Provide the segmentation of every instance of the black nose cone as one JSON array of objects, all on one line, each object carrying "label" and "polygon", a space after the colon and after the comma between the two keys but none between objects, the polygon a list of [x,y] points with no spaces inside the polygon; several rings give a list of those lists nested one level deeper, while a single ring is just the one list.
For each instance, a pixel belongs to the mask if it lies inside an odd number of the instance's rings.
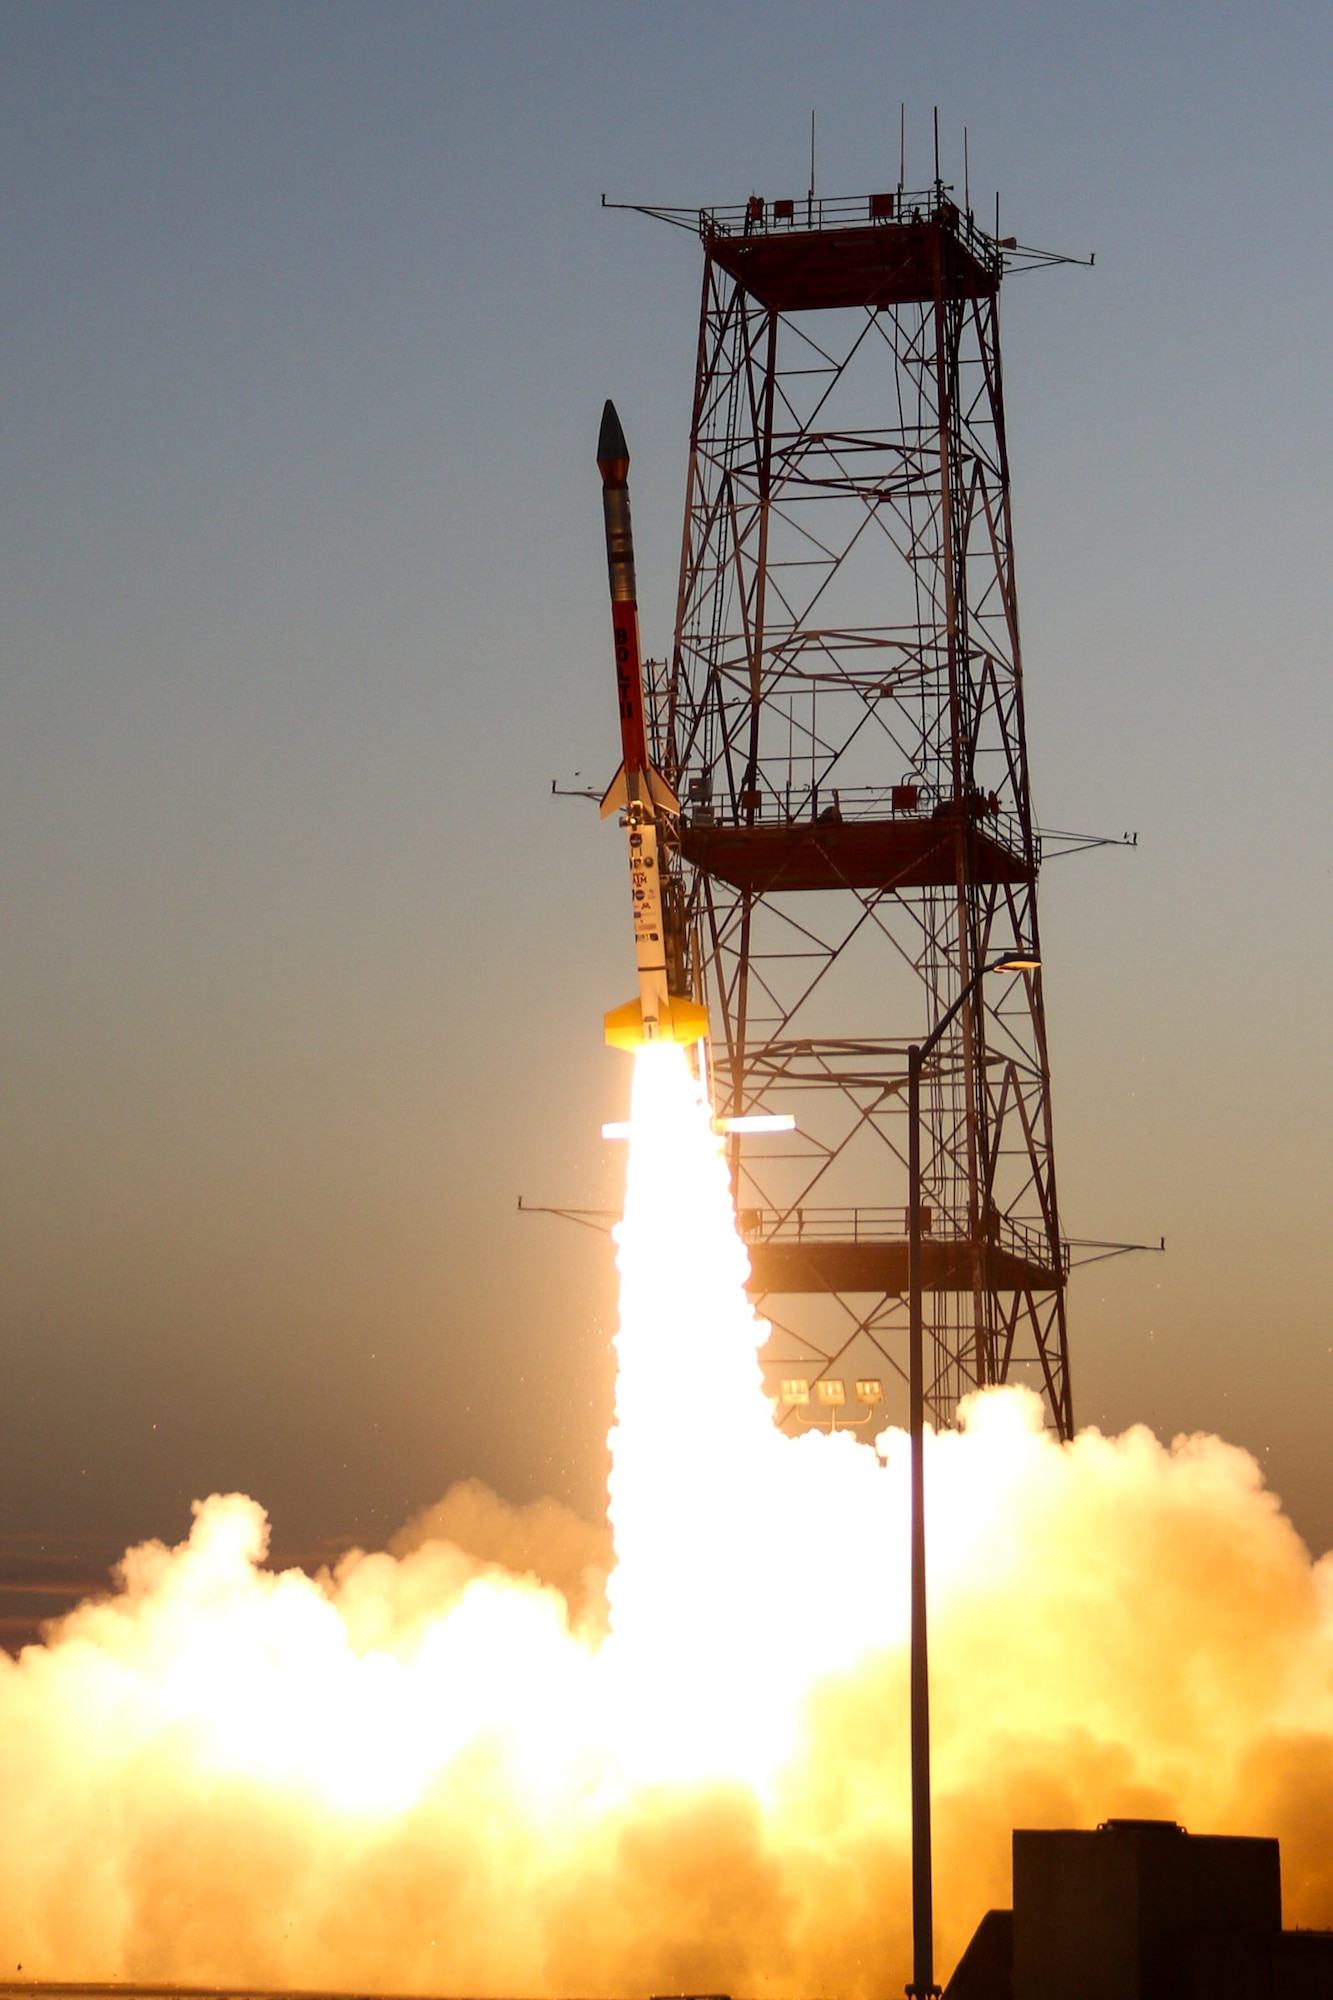
[{"label": "black nose cone", "polygon": [[613,464],[627,467],[630,455],[621,424],[613,402],[608,398],[603,411],[597,449],[597,463],[603,468]]}]

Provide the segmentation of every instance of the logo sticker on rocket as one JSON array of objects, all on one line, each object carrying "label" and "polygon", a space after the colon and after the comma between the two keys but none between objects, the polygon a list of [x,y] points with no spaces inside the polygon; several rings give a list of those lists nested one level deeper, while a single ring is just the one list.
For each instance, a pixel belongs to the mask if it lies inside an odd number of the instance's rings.
[{"label": "logo sticker on rocket", "polygon": [[622,762],[600,805],[603,818],[617,812],[628,836],[632,912],[639,980],[639,997],[605,1015],[607,1043],[631,1051],[656,1040],[690,1043],[708,1039],[708,1010],[691,996],[670,991],[665,947],[659,860],[659,837],[679,815],[679,802],[667,781],[653,766],[648,751],[628,480],[629,452],[614,404],[606,401],[596,453],[601,474],[622,751]]}]

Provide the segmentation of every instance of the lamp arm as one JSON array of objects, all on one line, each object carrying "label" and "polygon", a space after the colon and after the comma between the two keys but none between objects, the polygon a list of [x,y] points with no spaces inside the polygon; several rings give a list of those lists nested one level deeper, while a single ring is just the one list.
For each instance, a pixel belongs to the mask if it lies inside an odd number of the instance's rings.
[{"label": "lamp arm", "polygon": [[968,982],[926,1039],[919,1047],[919,1059],[924,1063],[934,1051],[944,1035],[984,977],[991,971],[1009,968],[1004,957],[998,960],[978,965]]},{"label": "lamp arm", "polygon": [[980,965],[952,1004],[920,1047],[920,1058],[923,1063],[932,1055],[943,1037],[990,968],[985,965]]}]

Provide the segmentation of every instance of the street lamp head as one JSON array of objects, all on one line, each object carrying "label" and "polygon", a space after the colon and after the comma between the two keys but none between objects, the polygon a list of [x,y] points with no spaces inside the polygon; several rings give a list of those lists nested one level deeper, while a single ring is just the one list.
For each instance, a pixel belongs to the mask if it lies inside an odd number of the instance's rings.
[{"label": "street lamp head", "polygon": [[988,972],[1014,973],[1040,970],[1041,958],[1036,952],[1023,949],[1016,949],[1006,953],[987,968]]}]

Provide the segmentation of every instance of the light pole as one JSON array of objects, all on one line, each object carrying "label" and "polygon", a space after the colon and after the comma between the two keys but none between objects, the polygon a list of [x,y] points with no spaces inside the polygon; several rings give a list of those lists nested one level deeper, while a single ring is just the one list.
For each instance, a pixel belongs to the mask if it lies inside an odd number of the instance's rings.
[{"label": "light pole", "polygon": [[913,1979],[905,1990],[912,2000],[930,2000],[941,1992],[934,1979],[929,1700],[924,1503],[924,1385],[920,1126],[920,1086],[923,1066],[986,974],[1037,970],[1041,961],[1035,953],[1016,950],[978,968],[924,1042],[908,1048],[909,1286],[909,1424],[911,1444],[910,1667],[913,1942]]}]

